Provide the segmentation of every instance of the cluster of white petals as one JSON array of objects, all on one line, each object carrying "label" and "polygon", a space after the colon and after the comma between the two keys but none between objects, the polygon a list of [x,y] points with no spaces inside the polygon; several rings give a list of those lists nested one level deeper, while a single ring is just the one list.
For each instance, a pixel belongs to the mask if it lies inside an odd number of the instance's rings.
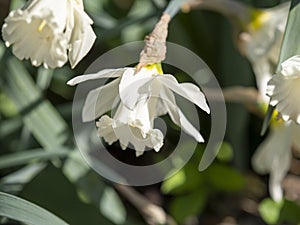
[{"label": "cluster of white petals", "polygon": [[93,22],[84,10],[82,0],[31,0],[21,9],[11,11],[2,28],[2,35],[7,47],[12,46],[13,53],[21,60],[26,59],[30,59],[32,64],[36,66],[42,65],[47,68],[54,68],[63,66],[69,60],[73,69],[78,63],[88,52],[91,48],[96,38],[91,25]]},{"label": "cluster of white petals", "polygon": [[291,150],[293,146],[296,149],[300,149],[300,126],[292,122],[285,122],[281,121],[271,126],[270,132],[265,140],[261,143],[252,159],[252,165],[256,171],[262,174],[270,174],[270,178],[269,185],[270,193],[272,197],[275,201],[281,201],[283,197],[282,182],[290,168],[292,155]]},{"label": "cluster of white petals", "polygon": [[[146,147],[159,151],[163,144],[164,136],[160,130],[153,128],[155,118],[168,113],[174,123],[182,128],[182,130],[193,137],[199,142],[204,141],[198,130],[191,124],[177,105],[174,93],[178,94],[195,104],[206,112],[210,113],[205,97],[201,91],[196,85],[189,83],[178,83],[173,75],[163,74],[157,63],[153,65],[144,67],[139,71],[134,68],[107,69],[94,74],[78,76],[68,82],[69,85],[75,85],[84,81],[105,78],[117,78],[107,84],[100,87],[89,92],[84,105],[82,115],[83,121],[91,121],[101,117],[96,123],[98,130],[98,135],[103,138],[109,145],[118,140],[122,148],[126,149],[130,143],[132,144],[138,156],[144,153]],[[112,118],[103,114],[114,108],[118,108]]]},{"label": "cluster of white petals", "polygon": [[241,34],[240,37],[240,43],[241,50],[251,63],[255,74],[258,87],[264,100],[267,100],[266,95],[266,90],[267,84],[275,70],[278,62],[281,45],[287,21],[290,4],[290,2],[286,2],[279,5],[275,7],[268,9],[259,11],[252,22],[250,26],[249,31]]},{"label": "cluster of white petals", "polygon": [[[300,126],[292,121],[286,121],[290,119],[297,121],[299,113],[299,103],[298,91],[300,87],[300,56],[294,56],[281,64],[281,71],[273,76],[272,77],[268,84],[267,93],[271,98],[270,104],[276,107],[276,111],[279,112],[283,120],[273,118],[271,124],[269,133],[265,140],[261,143],[252,159],[253,168],[259,173],[264,174],[270,174],[269,188],[272,198],[276,201],[281,201],[283,197],[282,182],[290,168],[292,155],[292,148],[300,151]],[[269,99],[263,98],[263,104],[267,105],[269,103]],[[257,86],[264,88],[265,84]],[[265,76],[269,77],[266,73]]]},{"label": "cluster of white petals", "polygon": [[272,78],[268,84],[267,93],[271,98],[270,105],[274,106],[279,113],[280,113],[284,121],[292,120],[300,125],[300,100],[299,96],[300,92],[300,55],[296,55],[288,59],[281,64],[281,70],[276,74]]},{"label": "cluster of white petals", "polygon": [[[261,95],[261,105],[268,105],[271,97],[271,105],[275,106],[278,102],[283,100],[288,101],[288,95],[292,93],[286,82],[282,82],[287,70],[285,62],[283,65],[285,72],[272,76],[275,72],[279,57],[280,49],[287,20],[290,3],[288,2],[264,11],[259,21],[261,23],[258,29],[254,31],[249,35],[244,43],[245,50],[245,54],[251,62],[255,75],[258,88]],[[263,142],[258,147],[252,159],[253,168],[260,174],[270,174],[269,187],[271,197],[276,201],[281,201],[283,197],[282,182],[290,168],[292,155],[291,148],[294,147],[299,148],[300,144],[298,140],[300,133],[300,127],[294,123],[290,122],[273,120],[269,134]],[[286,113],[282,113],[281,109],[288,109],[286,102],[276,108],[281,114],[286,121],[287,119]],[[280,83],[277,89],[274,84],[275,84]],[[292,104],[296,107],[295,100]],[[282,87],[286,87],[284,91]]]}]

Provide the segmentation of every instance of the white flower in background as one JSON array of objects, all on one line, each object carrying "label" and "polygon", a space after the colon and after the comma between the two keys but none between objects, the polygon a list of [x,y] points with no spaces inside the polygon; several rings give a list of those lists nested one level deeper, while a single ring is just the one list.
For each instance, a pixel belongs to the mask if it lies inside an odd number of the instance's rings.
[{"label": "white flower in background", "polygon": [[300,149],[300,126],[292,122],[282,122],[274,122],[271,126],[270,132],[265,140],[261,143],[252,159],[252,165],[256,171],[262,174],[270,174],[269,183],[270,194],[275,201],[279,201],[283,199],[282,182],[290,168],[292,154],[291,150],[293,146],[297,149]]},{"label": "white flower in background", "polygon": [[85,12],[83,6],[82,0],[30,0],[23,8],[12,11],[6,19],[2,29],[2,35],[7,47],[12,46],[13,53],[21,60],[29,58],[34,66],[39,66],[43,64],[46,68],[54,68],[63,66],[69,60],[73,69],[77,64],[88,52],[92,46],[96,37],[91,27],[93,22]]},{"label": "white flower in background", "polygon": [[[266,138],[257,149],[252,159],[253,168],[259,173],[264,174],[270,174],[269,183],[270,194],[275,201],[279,201],[283,199],[282,182],[290,167],[292,155],[292,147],[298,151],[300,148],[300,126],[291,121],[287,122],[279,119],[278,111],[275,111],[271,121],[270,132]],[[280,81],[279,84],[283,84],[286,88],[279,87],[276,90],[282,91],[279,96],[283,101],[291,93],[292,89],[287,87],[284,83]],[[290,62],[282,64],[283,74],[291,74],[289,73],[296,69],[287,67],[285,65],[294,64],[294,58]],[[265,110],[269,103],[269,97],[262,98],[261,105],[264,105]],[[278,80],[277,75],[274,75],[270,83],[271,84]],[[270,86],[268,91],[269,95],[271,90],[274,90],[274,86]],[[257,86],[265,88],[265,83]],[[271,99],[271,104],[274,104],[274,99]],[[269,77],[267,73],[261,75]],[[264,78],[259,81],[264,83]],[[294,100],[292,105],[297,104]],[[284,76],[280,72],[280,76]],[[300,63],[298,67],[300,70]]]},{"label": "white flower in background", "polygon": [[246,25],[246,32],[241,33],[239,36],[239,48],[242,53],[248,58],[252,65],[256,78],[257,84],[263,98],[266,100],[266,91],[267,83],[270,79],[272,75],[275,71],[278,63],[281,45],[287,21],[288,14],[290,5],[290,2],[286,2],[275,7],[268,9],[264,10],[260,10],[254,9],[252,13],[252,19],[250,23]]},{"label": "white flower in background", "polygon": [[101,71],[96,74],[79,76],[74,78],[67,83],[71,86],[88,80],[104,78],[118,78],[111,82],[94,90],[90,91],[86,99],[82,115],[84,121],[90,121],[95,119],[116,106],[114,102],[119,100],[118,106],[115,115],[111,118],[106,115],[102,116],[96,124],[98,128],[98,133],[109,145],[118,140],[121,146],[124,150],[130,142],[135,148],[137,157],[143,153],[146,147],[153,148],[158,152],[163,144],[163,135],[160,130],[153,128],[155,118],[168,113],[174,123],[182,128],[185,132],[193,137],[199,142],[204,141],[200,133],[188,120],[176,104],[174,92],[184,97],[208,113],[210,111],[203,94],[196,85],[189,83],[178,83],[174,76],[163,74],[159,63],[154,65],[142,67],[139,72],[134,68],[110,69]]},{"label": "white flower in background", "polygon": [[274,106],[279,113],[280,113],[284,121],[292,120],[300,125],[300,97],[299,99],[300,93],[300,55],[296,55],[288,59],[281,64],[281,70],[276,74],[272,78],[268,84],[267,93],[271,98],[270,105]]}]

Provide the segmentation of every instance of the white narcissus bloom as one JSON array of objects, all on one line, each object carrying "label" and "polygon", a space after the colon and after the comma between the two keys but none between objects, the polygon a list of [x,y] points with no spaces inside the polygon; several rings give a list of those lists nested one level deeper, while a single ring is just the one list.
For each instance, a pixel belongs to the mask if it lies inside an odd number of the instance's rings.
[{"label": "white narcissus bloom", "polygon": [[282,184],[283,180],[290,168],[292,154],[291,150],[293,146],[296,149],[300,149],[300,126],[292,122],[286,122],[282,121],[280,122],[274,122],[271,126],[270,132],[267,137],[261,145],[257,149],[255,154],[252,159],[252,164],[255,170],[261,174],[265,174],[269,173],[270,175],[269,187],[272,198],[276,201],[281,201],[283,197]]},{"label": "white narcissus bloom", "polygon": [[193,137],[199,142],[204,141],[200,133],[188,120],[176,104],[174,92],[184,97],[208,113],[210,111],[203,94],[196,85],[189,83],[178,83],[174,76],[163,73],[159,64],[143,67],[139,72],[134,68],[110,69],[101,71],[95,74],[79,76],[74,78],[67,83],[71,86],[88,80],[104,78],[117,78],[111,82],[94,90],[90,91],[86,99],[82,115],[84,121],[91,121],[117,106],[112,102],[119,101],[116,112],[112,118],[106,115],[102,116],[96,124],[98,128],[98,135],[103,138],[109,145],[118,140],[121,146],[124,150],[130,142],[135,148],[137,157],[143,153],[146,147],[152,148],[158,152],[163,144],[163,135],[161,131],[153,128],[155,118],[168,113],[174,123],[181,127],[187,133]]},{"label": "white narcissus bloom", "polygon": [[288,14],[290,5],[290,2],[286,2],[275,7],[268,9],[264,10],[260,10],[254,9],[252,13],[253,17],[252,21],[246,26],[246,32],[242,32],[239,37],[239,47],[241,52],[248,58],[252,65],[255,74],[258,87],[264,100],[266,100],[266,91],[267,83],[270,79],[272,75],[275,71],[278,63],[279,58],[280,50],[287,21]]},{"label": "white narcissus bloom", "polygon": [[[259,173],[264,174],[270,173],[269,187],[272,198],[276,201],[279,201],[283,199],[282,182],[290,167],[292,155],[292,147],[298,151],[300,148],[300,126],[291,121],[286,122],[281,119],[278,119],[280,115],[277,110],[275,111],[271,121],[270,131],[268,135],[258,148],[252,159],[253,168]],[[282,64],[282,73],[286,75],[290,73],[296,69],[294,68],[285,67],[295,62],[292,58],[290,62]],[[283,90],[282,87],[278,87],[277,91],[282,91],[279,96],[283,101],[293,89],[287,87]],[[265,111],[269,102],[268,96],[263,99],[261,104],[265,106],[263,111]],[[277,75],[274,75],[269,84],[270,85],[274,84],[274,80],[278,81]],[[274,86],[269,86],[268,93],[269,94],[274,91]],[[265,84],[257,86],[265,88]],[[274,99],[271,99],[271,104],[274,104]],[[266,73],[261,75],[269,77]],[[279,84],[287,85],[280,81]],[[293,104],[297,104],[294,98]],[[300,69],[300,63],[297,68]],[[264,81],[262,78],[260,82]]]},{"label": "white narcissus bloom", "polygon": [[88,52],[92,46],[96,37],[91,27],[93,22],[85,12],[83,6],[82,0],[30,0],[23,8],[12,11],[6,19],[2,29],[2,35],[7,47],[12,45],[13,52],[20,60],[29,59],[34,66],[38,66],[42,65],[46,68],[54,68],[63,66],[69,60],[73,69],[77,64]]},{"label": "white narcissus bloom", "polygon": [[274,106],[279,113],[280,113],[284,121],[292,120],[300,125],[300,97],[299,99],[300,93],[300,55],[296,55],[288,59],[281,64],[281,70],[276,74],[272,78],[268,84],[267,93],[271,98],[270,105]]}]

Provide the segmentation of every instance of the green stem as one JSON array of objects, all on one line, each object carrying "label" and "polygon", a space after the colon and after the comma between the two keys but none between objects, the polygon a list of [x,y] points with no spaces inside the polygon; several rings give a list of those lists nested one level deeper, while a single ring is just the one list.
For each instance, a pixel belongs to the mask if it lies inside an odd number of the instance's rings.
[{"label": "green stem", "polygon": [[233,0],[203,0],[199,2],[199,6],[200,8],[209,10],[214,11],[220,13],[229,19],[235,25],[236,25],[239,30],[244,30],[245,26],[251,22],[252,14],[253,11],[252,8],[240,2]]},{"label": "green stem", "polygon": [[188,0],[172,0],[168,5],[164,12],[165,13],[167,14],[172,18],[180,11],[181,7],[184,3],[188,2]]}]

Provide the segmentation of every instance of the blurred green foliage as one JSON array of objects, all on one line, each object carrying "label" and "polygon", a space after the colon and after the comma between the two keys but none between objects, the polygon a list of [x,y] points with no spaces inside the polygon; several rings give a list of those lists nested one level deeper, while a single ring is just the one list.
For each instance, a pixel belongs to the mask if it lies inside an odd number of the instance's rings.
[{"label": "blurred green foliage", "polygon": [[[108,50],[121,44],[144,39],[145,35],[149,33],[157,21],[168,1],[162,0],[84,0],[85,7],[88,14],[93,18],[97,41],[88,56],[73,70],[67,65],[60,69],[50,70],[32,67],[28,61],[21,62],[13,56],[10,49],[5,48],[3,41],[0,41],[0,144],[1,148],[0,159],[0,191],[20,196],[48,210],[72,225],[91,224],[108,225],[112,224],[137,225],[145,223],[137,211],[121,196],[113,189],[113,185],[91,170],[81,157],[75,143],[72,130],[72,100],[75,89],[67,86],[66,82],[76,75],[81,74],[95,59]],[[161,203],[167,212],[181,224],[191,217],[199,217],[207,212],[209,205],[217,205],[216,200],[219,196],[242,195],[247,190],[247,173],[252,173],[250,166],[250,159],[261,139],[259,133],[262,121],[250,114],[243,106],[236,104],[227,104],[228,116],[226,142],[220,143],[221,149],[214,163],[206,171],[198,172],[198,165],[205,146],[198,145],[194,156],[184,168],[162,183],[160,188],[154,187],[160,198],[166,200]],[[180,13],[171,22],[168,40],[189,48],[201,57],[214,72],[222,87],[234,85],[255,86],[253,73],[248,61],[239,54],[233,41],[231,24],[222,16],[211,12],[196,10],[188,14]],[[288,201],[278,204],[267,198],[259,205],[259,211],[263,219],[269,224],[278,224],[284,221],[299,223],[299,207],[296,203]],[[244,3],[259,7],[271,7],[282,1],[276,0],[245,0]],[[157,159],[155,153],[147,154],[152,159],[136,158],[122,152],[132,161],[152,162]],[[10,9],[16,9],[24,4],[25,0],[11,0]],[[172,146],[175,134],[171,133],[166,141],[166,146]],[[3,224],[11,224],[11,220],[2,220]],[[139,189],[143,194],[149,187]],[[189,148],[188,142],[183,148]],[[204,120],[203,127],[208,126]],[[168,155],[161,151],[162,156]],[[267,196],[257,196],[261,199]]]}]

